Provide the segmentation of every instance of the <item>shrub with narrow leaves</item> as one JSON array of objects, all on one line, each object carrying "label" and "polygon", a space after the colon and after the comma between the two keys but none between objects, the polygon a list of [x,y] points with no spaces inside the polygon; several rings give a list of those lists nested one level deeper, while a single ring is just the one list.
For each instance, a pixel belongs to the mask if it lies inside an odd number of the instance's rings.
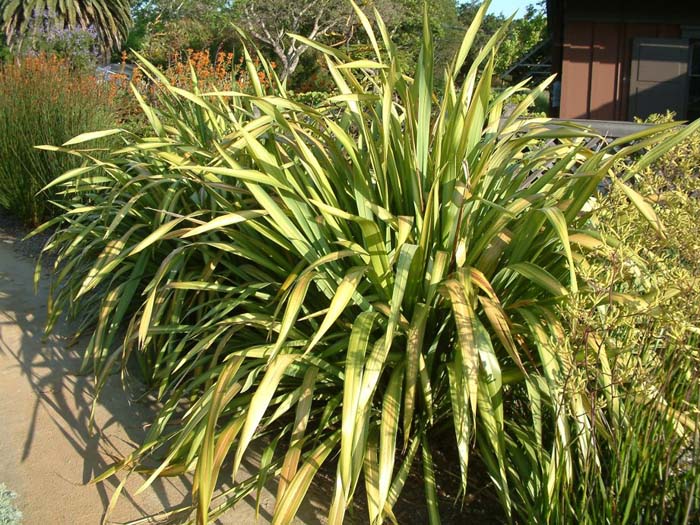
[{"label": "shrub with narrow leaves", "polygon": [[[560,308],[569,297],[580,295],[575,263],[598,238],[581,209],[619,160],[658,142],[634,164],[639,170],[691,131],[669,124],[593,151],[587,146],[595,133],[577,126],[553,126],[545,119],[519,120],[552,79],[529,91],[522,82],[490,98],[495,52],[508,27],[499,30],[464,72],[465,60],[485,11],[482,7],[437,90],[430,30],[425,30],[416,71],[406,71],[380,18],[378,36],[360,9],[356,10],[374,48],[375,59],[354,60],[339,50],[299,38],[323,54],[338,93],[312,108],[292,99],[262,56],[246,58],[254,93],[186,91],[170,84],[158,70],[143,62],[145,73],[162,87],[157,105],[140,102],[153,130],[150,136],[135,136],[115,130],[75,138],[74,144],[119,133],[126,143],[95,163],[87,150],[72,149],[86,164],[53,181],[83,199],[67,207],[47,248],[57,253],[49,326],[62,314],[72,315],[91,336],[84,363],[96,373],[98,389],[113,370],[134,359],[163,404],[141,446],[101,476],[137,468],[147,471],[146,486],[159,476],[194,472],[193,503],[198,523],[207,523],[270,478],[279,481],[273,523],[289,524],[322,464],[336,474],[329,502],[329,523],[341,523],[354,497],[365,493],[370,524],[389,520],[411,470],[421,468],[430,523],[440,522],[433,455],[436,443],[449,444],[458,460],[462,490],[467,482],[470,457],[479,453],[507,516],[528,516],[526,491],[548,490],[553,478],[562,491],[576,483],[577,465],[595,459],[596,450],[588,446],[600,409],[590,396],[618,396],[617,386],[601,381],[593,390],[581,362],[591,363],[604,374],[605,358],[592,349],[574,349],[566,337],[568,322]],[[213,497],[218,482],[236,475],[253,442],[264,443],[261,463],[251,478]],[[528,472],[524,434],[552,459],[536,473]],[[527,94],[508,118],[501,120],[504,103],[520,91]],[[258,81],[257,59],[271,85]],[[642,198],[627,188],[636,203]]]}]

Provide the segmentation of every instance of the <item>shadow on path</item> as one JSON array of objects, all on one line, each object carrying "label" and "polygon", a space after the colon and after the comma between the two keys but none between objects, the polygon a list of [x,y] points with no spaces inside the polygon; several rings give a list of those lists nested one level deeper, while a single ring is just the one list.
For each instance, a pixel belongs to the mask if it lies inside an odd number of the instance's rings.
[{"label": "shadow on path", "polygon": [[[16,254],[10,245],[3,243],[0,247],[0,360],[1,386],[0,423],[5,427],[2,444],[13,449],[8,454],[18,456],[19,470],[42,462],[45,456],[53,460],[62,458],[73,464],[77,460],[82,462],[81,469],[67,469],[56,472],[44,472],[44,477],[56,476],[75,487],[86,486],[99,497],[102,515],[120,481],[114,475],[103,483],[86,485],[114,461],[130,451],[145,435],[144,422],[151,420],[155,410],[143,402],[136,402],[134,396],[143,392],[136,382],[124,389],[118,376],[110,377],[96,405],[93,432],[89,431],[94,389],[91,375],[79,375],[81,341],[70,348],[66,328],[60,325],[53,336],[45,337],[43,331],[46,318],[46,283],[42,282],[37,295],[33,291],[33,262]],[[135,498],[130,490],[124,490],[121,497],[130,509],[131,518],[187,503],[190,483],[182,478],[175,481],[157,479],[146,497]],[[39,489],[40,493],[33,496],[25,515],[31,524],[32,508],[38,497],[51,498],[50,487],[44,485],[43,480],[32,476],[30,490],[17,488],[26,500]],[[0,464],[2,477],[11,477],[10,467]],[[77,490],[74,499],[83,497]],[[125,513],[117,511],[115,517]],[[154,498],[159,505],[154,508]]]},{"label": "shadow on path", "polygon": [[[53,334],[47,337],[43,333],[46,317],[48,284],[43,277],[37,295],[33,288],[34,261],[15,252],[10,240],[0,232],[0,429],[0,480],[11,484],[20,495],[19,500],[27,525],[38,524],[75,525],[100,523],[121,480],[114,475],[102,483],[92,484],[91,480],[134,449],[146,435],[145,424],[153,419],[156,407],[143,400],[144,387],[133,379],[125,387],[117,374],[108,379],[95,405],[93,432],[89,432],[94,389],[92,375],[79,375],[84,340],[73,344],[66,325],[59,325]],[[134,474],[126,481],[118,503],[109,517],[110,522],[124,522],[174,509],[190,502],[191,482],[188,477],[159,478],[143,493],[135,494],[144,478]],[[270,482],[263,492],[257,519],[255,495],[248,496],[216,523],[242,525],[271,522],[276,484]],[[319,514],[323,506],[320,502],[329,497],[325,490],[312,491],[310,501],[300,508],[299,517],[302,523],[324,523]],[[260,459],[253,452],[242,465],[250,471]],[[226,490],[232,485],[223,482],[217,489]]]}]

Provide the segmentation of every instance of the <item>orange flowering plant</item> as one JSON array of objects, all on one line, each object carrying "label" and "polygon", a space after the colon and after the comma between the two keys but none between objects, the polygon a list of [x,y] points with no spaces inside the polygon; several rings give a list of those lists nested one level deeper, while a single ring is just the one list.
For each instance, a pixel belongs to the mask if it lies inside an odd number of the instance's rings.
[{"label": "orange flowering plant", "polygon": [[[245,63],[243,53],[237,56],[234,52],[219,51],[212,55],[209,51],[196,51],[190,48],[183,52],[173,52],[169,58],[167,66],[161,70],[163,77],[173,86],[183,89],[192,89],[196,87],[202,92],[235,90],[245,92],[251,91],[250,75]],[[142,94],[153,94],[156,85],[143,75],[142,70],[136,69],[132,81]],[[259,83],[268,88],[270,84],[269,76],[262,66],[259,59],[253,61]],[[275,65],[273,61],[270,65],[274,69]]]}]

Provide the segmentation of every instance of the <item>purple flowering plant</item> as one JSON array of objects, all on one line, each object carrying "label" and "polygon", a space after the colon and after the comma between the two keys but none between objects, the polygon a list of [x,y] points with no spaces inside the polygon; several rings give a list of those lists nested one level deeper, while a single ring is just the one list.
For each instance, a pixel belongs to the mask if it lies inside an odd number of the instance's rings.
[{"label": "purple flowering plant", "polygon": [[73,68],[83,70],[93,70],[100,59],[99,34],[95,26],[81,27],[66,27],[56,22],[56,18],[50,11],[44,11],[40,16],[34,15],[30,30],[24,42],[22,54],[41,54],[54,55],[59,58],[68,60]]}]

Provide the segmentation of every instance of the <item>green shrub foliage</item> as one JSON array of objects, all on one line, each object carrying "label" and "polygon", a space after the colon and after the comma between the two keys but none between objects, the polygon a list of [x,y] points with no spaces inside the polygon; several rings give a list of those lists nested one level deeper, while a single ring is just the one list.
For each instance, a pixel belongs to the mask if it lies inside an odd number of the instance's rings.
[{"label": "green shrub foliage", "polygon": [[7,489],[3,483],[0,483],[0,525],[20,525],[21,523],[22,513],[14,507],[14,502],[12,501],[16,498],[16,494]]},{"label": "green shrub foliage", "polygon": [[[620,418],[612,420],[612,412],[605,421],[610,433],[601,433],[597,443],[603,462],[587,466],[579,489],[570,502],[585,523],[692,523],[700,519],[700,309],[700,245],[697,241],[700,221],[700,133],[695,133],[666,153],[644,170],[629,172],[628,182],[644,195],[652,223],[641,215],[622,185],[615,184],[592,205],[592,222],[606,243],[598,246],[578,269],[590,292],[572,307],[577,323],[571,337],[579,345],[593,345],[611,355],[610,380],[623,385],[626,399],[609,399],[609,406],[620,405]],[[671,116],[653,116],[652,123],[672,122]]]}]

